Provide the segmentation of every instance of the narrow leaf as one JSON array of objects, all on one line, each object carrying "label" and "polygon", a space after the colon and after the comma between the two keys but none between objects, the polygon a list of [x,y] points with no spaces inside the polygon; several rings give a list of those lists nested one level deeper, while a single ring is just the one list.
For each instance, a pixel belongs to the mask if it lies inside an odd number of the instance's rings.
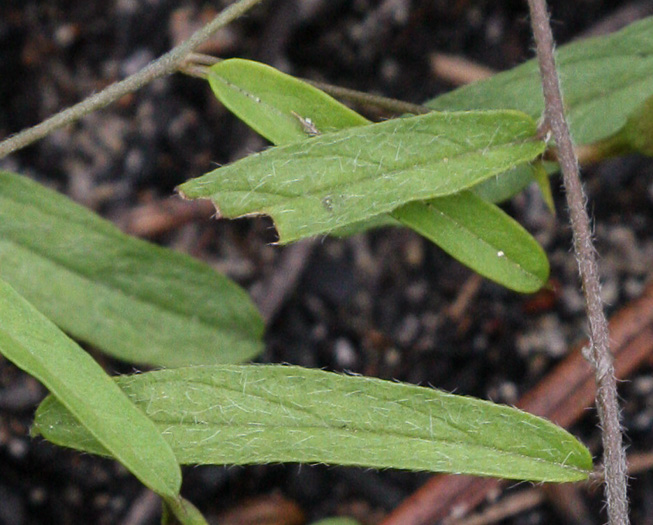
[{"label": "narrow leaf", "polygon": [[[513,408],[426,388],[362,377],[348,377],[317,370],[280,366],[246,366],[224,365],[165,370],[117,379],[126,394],[154,420],[182,463],[203,464],[243,464],[277,462],[319,462],[333,464],[450,472],[541,481],[572,481],[586,479],[593,466],[588,450],[567,432],[547,421]],[[53,398],[48,398],[38,408],[35,425],[38,432],[55,443],[96,453],[106,453]]]},{"label": "narrow leaf", "polygon": [[163,503],[163,508],[162,525],[170,524],[171,525],[209,525],[201,513],[190,501],[178,495],[176,498],[164,498]]},{"label": "narrow leaf", "polygon": [[0,352],[9,360],[44,384],[52,393],[76,425],[82,424],[85,432],[98,442],[136,476],[144,484],[160,495],[173,498],[178,494],[181,482],[181,473],[173,452],[156,427],[129,399],[93,359],[4,281],[0,280]]},{"label": "narrow leaf", "polygon": [[[587,144],[604,139],[618,132],[635,109],[653,94],[653,17],[649,17],[611,35],[583,40],[560,47],[556,53],[556,62],[562,84],[567,115],[573,137],[577,144]],[[426,105],[437,110],[469,110],[510,108],[522,111],[538,119],[543,113],[543,102],[541,84],[538,66],[534,59],[520,66],[480,82],[463,87],[435,98]]]},{"label": "narrow leaf", "polygon": [[237,362],[248,360],[261,350],[262,320],[245,291],[207,266],[189,257],[125,235],[108,222],[63,196],[19,175],[0,171],[0,275],[61,328],[79,339],[90,343],[109,354],[127,361],[168,367],[190,364]]},{"label": "narrow leaf", "polygon": [[434,113],[352,128],[315,137],[307,141],[274,148],[246,158],[181,185],[178,190],[186,198],[210,198],[222,216],[231,218],[254,214],[269,214],[275,222],[282,243],[330,232],[338,228],[388,212],[408,202],[456,193],[522,163],[531,161],[544,150],[544,142],[535,139],[536,132],[535,121],[523,114],[511,111]]},{"label": "narrow leaf", "polygon": [[480,274],[516,291],[527,293],[536,291],[546,283],[549,271],[548,261],[545,253],[533,237],[514,220],[493,204],[487,202],[468,191],[435,199],[424,203],[410,203],[394,211],[392,216],[438,245],[448,253]]},{"label": "narrow leaf", "polygon": [[327,94],[309,84],[261,63],[240,59],[229,59],[212,66],[209,71],[208,80],[216,96],[225,106],[256,131],[275,144],[279,145],[304,140],[311,131],[305,127],[311,123],[320,134],[356,126],[368,124],[368,120],[335,100]]}]

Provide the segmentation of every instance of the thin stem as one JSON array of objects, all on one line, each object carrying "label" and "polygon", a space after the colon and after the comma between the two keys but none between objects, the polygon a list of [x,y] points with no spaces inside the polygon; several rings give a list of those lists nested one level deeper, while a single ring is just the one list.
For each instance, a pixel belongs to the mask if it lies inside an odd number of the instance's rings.
[{"label": "thin stem", "polygon": [[[434,111],[429,107],[387,97],[372,94],[321,82],[307,79],[302,79],[306,82],[338,99],[344,99],[357,104],[376,107],[382,109],[395,113],[402,113],[423,114]],[[208,55],[194,53],[188,56],[187,64],[180,71],[191,76],[205,78],[208,76],[208,68],[222,60],[218,58]]]},{"label": "thin stem", "polygon": [[18,133],[0,143],[0,159],[13,152],[41,139],[56,129],[76,121],[85,115],[106,106],[127,94],[135,91],[154,80],[175,72],[186,59],[187,55],[208,39],[217,30],[239,17],[262,0],[239,0],[221,11],[211,22],[194,33],[191,37],[148,65],[138,72],[71,107],[66,109],[35,126]]},{"label": "thin stem", "polygon": [[342,99],[359,104],[377,107],[395,113],[409,113],[418,115],[434,111],[427,106],[415,104],[396,99],[367,93],[347,88],[310,80],[306,80],[307,82],[333,96],[333,97]]},{"label": "thin stem", "polygon": [[629,523],[627,493],[627,472],[625,454],[622,443],[622,429],[620,424],[616,382],[612,355],[610,351],[608,325],[604,314],[600,291],[599,275],[595,249],[592,240],[590,222],[585,205],[586,199],[580,179],[578,162],[564,114],[564,108],[554,59],[552,35],[545,0],[528,0],[540,69],[545,103],[545,118],[553,133],[558,149],[560,166],[562,171],[573,236],[574,248],[584,292],[589,323],[590,348],[584,354],[595,369],[597,388],[596,401],[602,432],[606,484],[605,488],[609,523],[613,525],[625,525]]}]

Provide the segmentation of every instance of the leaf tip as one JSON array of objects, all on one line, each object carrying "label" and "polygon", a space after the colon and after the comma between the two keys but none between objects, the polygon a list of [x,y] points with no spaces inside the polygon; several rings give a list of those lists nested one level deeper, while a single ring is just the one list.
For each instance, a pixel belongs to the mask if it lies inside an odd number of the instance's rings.
[{"label": "leaf tip", "polygon": [[175,187],[174,190],[183,200],[191,200],[191,198],[186,194],[182,188],[183,184]]}]

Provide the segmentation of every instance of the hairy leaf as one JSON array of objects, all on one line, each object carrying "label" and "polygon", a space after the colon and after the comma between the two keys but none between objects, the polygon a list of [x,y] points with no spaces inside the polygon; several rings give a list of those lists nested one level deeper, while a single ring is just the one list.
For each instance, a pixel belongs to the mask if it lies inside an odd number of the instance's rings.
[{"label": "hairy leaf", "polygon": [[[443,197],[442,206],[435,213],[436,199],[430,206],[417,200],[393,212],[395,218],[401,216],[403,224],[414,229],[445,249],[449,254],[481,274],[514,290],[525,292],[535,291],[543,285],[548,275],[548,262],[545,254],[524,229],[498,208],[483,202],[464,191],[460,196]],[[211,68],[209,79],[216,96],[245,122],[275,144],[283,144],[307,139],[306,131],[297,120],[309,118],[314,127],[329,130],[363,125],[368,121],[314,87],[265,65],[243,60],[235,59],[222,62]],[[345,235],[381,225],[397,224],[394,218],[384,214],[334,230],[331,235]],[[496,180],[509,176],[510,171],[478,185],[497,184]],[[486,212],[492,217],[490,229],[483,220],[476,219]],[[497,252],[513,253],[497,263]],[[519,243],[521,248],[511,249],[514,243]],[[461,231],[466,234],[458,238]]]},{"label": "hairy leaf", "polygon": [[0,275],[61,328],[74,336],[126,361],[163,366],[179,366],[187,364],[238,362],[251,358],[261,350],[262,320],[245,291],[204,264],[189,257],[125,235],[111,224],[65,197],[19,175],[0,171]]},{"label": "hairy leaf", "polygon": [[71,340],[9,285],[0,279],[0,353],[19,367],[36,378],[50,390],[71,420],[125,466],[143,483],[157,493],[172,498],[178,494],[181,482],[181,473],[173,452],[156,427],[128,398],[115,383],[87,353]]},{"label": "hairy leaf", "polygon": [[[229,59],[210,67],[208,78],[210,85],[216,96],[225,106],[256,131],[275,144],[279,145],[304,140],[312,131],[323,133],[370,123],[367,119],[333,99],[327,94],[309,84],[261,63],[240,59]],[[314,130],[309,129],[312,124]]]},{"label": "hairy leaf", "polygon": [[274,219],[282,243],[330,232],[338,228],[391,211],[408,202],[457,193],[518,164],[531,161],[544,150],[544,142],[535,139],[535,121],[522,113],[510,111],[434,113],[351,128],[314,137],[309,140],[278,147],[253,155],[181,185],[178,191],[187,198],[211,198],[220,215],[231,218],[254,214],[268,214]]},{"label": "hairy leaf", "polygon": [[[593,466],[588,450],[567,432],[547,421],[512,408],[427,388],[363,377],[351,377],[297,367],[224,365],[165,370],[117,379],[122,389],[159,427],[181,463],[202,464],[243,464],[277,462],[316,462],[373,467],[452,472],[542,481],[571,481],[585,479]],[[38,408],[35,425],[39,433],[55,443],[95,453],[106,453],[55,400],[49,398]]]}]

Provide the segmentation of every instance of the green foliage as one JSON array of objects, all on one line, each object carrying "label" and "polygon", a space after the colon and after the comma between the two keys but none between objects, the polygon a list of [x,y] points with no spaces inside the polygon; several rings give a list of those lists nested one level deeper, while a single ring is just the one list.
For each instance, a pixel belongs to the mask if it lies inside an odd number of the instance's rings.
[{"label": "green foliage", "polygon": [[620,152],[634,151],[649,156],[653,156],[653,95],[640,106],[630,116],[622,130],[613,137],[612,142],[623,144]]},{"label": "green foliage", "polygon": [[257,355],[262,347],[263,321],[244,290],[206,265],[192,258],[125,235],[110,223],[68,199],[22,176],[0,171],[0,275],[36,307],[65,331],[125,361],[170,367],[192,364],[209,364],[243,362]]},{"label": "green foliage", "polygon": [[260,63],[239,59],[230,59],[217,64],[210,69],[208,79],[211,87],[217,98],[229,109],[260,134],[275,144],[286,144],[304,140],[308,134],[300,121],[307,116],[320,133],[336,131],[346,128],[369,124],[367,119],[338,102],[322,91],[289,75],[283,74],[271,67]]},{"label": "green foliage", "polygon": [[[627,121],[634,119],[644,126],[647,119],[638,119],[643,103],[653,95],[653,17],[649,17],[613,34],[579,41],[560,47],[556,54],[569,125],[576,145],[585,145],[606,142],[598,145],[599,158],[627,153],[635,151],[648,154],[640,130],[632,133],[624,129],[627,125],[631,130],[636,126]],[[543,97],[537,62],[533,59],[517,67],[484,80],[441,95],[425,104],[435,110],[469,110],[510,108],[523,111],[535,118],[540,118],[543,111]],[[533,181],[533,173],[528,166],[518,166],[509,173],[478,185],[474,190],[484,198],[496,203],[506,200]],[[546,168],[549,173],[557,171],[556,165]]]},{"label": "green foliage", "polygon": [[525,292],[533,292],[540,288],[547,280],[549,273],[549,267],[546,255],[534,239],[516,222],[497,207],[483,200],[469,191],[464,191],[453,195],[431,200],[424,203],[410,203],[394,211],[393,216],[438,245],[461,262],[473,268],[480,274],[496,281],[516,291]]},{"label": "green foliage", "polygon": [[[573,481],[587,478],[593,463],[586,448],[560,427],[516,409],[416,386],[292,367],[218,365],[250,359],[261,350],[262,320],[243,290],[195,260],[126,236],[87,210],[25,178],[0,171],[0,279],[0,303],[0,351],[53,392],[36,411],[35,432],[58,444],[116,458],[165,500],[165,520],[179,519],[183,524],[206,523],[200,512],[178,496],[180,475],[178,463],[237,464],[276,462],[317,462],[385,468],[442,471],[540,481]],[[265,213],[273,217],[283,243],[319,234],[341,234],[387,223],[408,225],[483,275],[518,291],[535,291],[548,279],[548,263],[540,247],[518,224],[490,202],[510,196],[535,177],[547,196],[548,182],[538,157],[547,146],[537,138],[535,119],[542,113],[540,79],[534,62],[434,99],[429,106],[444,111],[373,124],[312,86],[260,64],[230,59],[210,69],[209,84],[223,104],[277,146],[186,183],[179,190],[189,198],[212,198],[223,217]],[[604,141],[605,151],[651,153],[651,112],[653,96],[653,19],[649,18],[614,35],[563,46],[557,53],[574,137],[582,145]],[[164,366],[201,365],[110,379],[99,366],[47,318],[69,333],[121,359]]]},{"label": "green foliage", "polygon": [[[581,145],[600,141],[618,132],[625,124],[630,115],[647,99],[653,95],[653,17],[649,17],[611,35],[582,40],[560,47],[556,54],[556,61],[561,81],[567,115],[575,143]],[[455,90],[439,96],[426,104],[435,110],[448,110],[513,109],[522,111],[538,119],[543,113],[543,98],[538,66],[535,60],[531,60],[515,68],[482,81]]]},{"label": "green foliage", "polygon": [[19,367],[43,383],[67,411],[72,421],[81,422],[82,428],[134,474],[138,479],[155,492],[167,498],[176,498],[181,484],[181,473],[173,452],[151,420],[129,400],[115,383],[92,358],[4,281],[0,280],[0,352]]},{"label": "green foliage", "polygon": [[[526,231],[498,208],[482,201],[469,192],[464,191],[427,202],[413,201],[390,212],[393,218],[417,231],[441,247],[451,255],[483,275],[517,291],[530,292],[537,290],[545,283],[548,276],[548,262],[543,251]],[[367,121],[319,90],[301,81],[267,66],[250,61],[235,59],[222,62],[212,67],[209,74],[209,80],[217,96],[240,118],[268,139],[277,144],[294,143],[307,140],[307,131],[302,125],[302,120],[309,119],[314,128],[332,130],[362,125]],[[388,215],[376,215],[331,231],[340,234],[377,226],[392,223]],[[324,196],[319,211],[328,203],[329,212],[333,213],[333,196]],[[466,138],[462,135],[458,137],[450,131],[445,140],[462,143]],[[414,120],[403,119],[399,122],[403,125]],[[391,191],[387,195],[391,200],[396,194]],[[373,154],[377,155],[378,147],[372,146]],[[448,161],[442,171],[448,173]],[[473,128],[466,128],[466,132],[473,133]],[[491,220],[482,220],[486,213]],[[380,192],[370,194],[376,199]],[[296,100],[290,94],[303,97]],[[224,171],[217,170],[218,177]],[[430,144],[426,149],[434,149]],[[296,191],[301,191],[298,183]]]},{"label": "green foliage", "polygon": [[456,193],[521,163],[530,161],[543,152],[544,143],[535,138],[535,122],[525,114],[509,111],[433,113],[347,129],[314,137],[307,141],[277,147],[248,157],[181,185],[178,191],[187,198],[211,198],[222,216],[230,218],[263,213],[272,216],[283,243],[320,234],[391,211],[408,202]]},{"label": "green foliage", "polygon": [[[571,481],[585,479],[592,468],[591,456],[585,447],[565,431],[549,422],[513,408],[417,386],[361,377],[349,377],[321,371],[288,366],[224,365],[173,369],[119,378],[118,383],[130,399],[155,422],[182,464],[241,464],[279,462],[317,462],[385,468],[442,471],[540,481]],[[55,443],[95,453],[108,453],[54,398],[48,398],[38,409],[35,425],[38,431]]]},{"label": "green foliage", "polygon": [[202,514],[191,502],[180,496],[173,498],[163,498],[163,511],[161,525],[176,525],[180,523],[183,525],[208,525]]}]

